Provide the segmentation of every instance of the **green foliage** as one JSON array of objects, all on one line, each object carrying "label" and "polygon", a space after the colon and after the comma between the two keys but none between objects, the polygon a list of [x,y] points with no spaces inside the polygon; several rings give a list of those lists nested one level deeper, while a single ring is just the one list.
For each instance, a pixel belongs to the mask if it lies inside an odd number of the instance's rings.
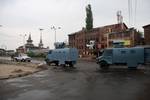
[{"label": "green foliage", "polygon": [[31,51],[26,54],[30,57],[34,57],[45,58],[47,54],[43,53],[39,53],[37,54]]},{"label": "green foliage", "polygon": [[93,27],[93,16],[91,8],[91,5],[89,3],[86,8],[86,28],[87,30],[91,30]]},{"label": "green foliage", "polygon": [[35,57],[35,53],[31,51],[26,53],[28,54],[27,55],[30,57]]},{"label": "green foliage", "polygon": [[137,32],[141,38],[143,37],[144,33],[140,31]]},{"label": "green foliage", "polygon": [[39,54],[35,56],[38,57],[40,57],[45,58],[46,56],[46,54],[42,53]]},{"label": "green foliage", "polygon": [[138,39],[138,45],[144,45],[145,44],[144,41],[144,33],[140,31],[137,31]]}]

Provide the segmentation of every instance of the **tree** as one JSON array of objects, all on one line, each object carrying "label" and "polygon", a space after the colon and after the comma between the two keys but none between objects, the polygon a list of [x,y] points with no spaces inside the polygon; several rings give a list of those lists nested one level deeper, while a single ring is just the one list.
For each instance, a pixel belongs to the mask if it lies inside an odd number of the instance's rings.
[{"label": "tree", "polygon": [[91,6],[89,3],[86,7],[86,28],[87,30],[91,30],[93,27],[93,17],[92,13]]},{"label": "tree", "polygon": [[137,33],[138,41],[138,45],[144,45],[145,44],[144,41],[144,35],[143,37],[144,33],[138,30]]}]

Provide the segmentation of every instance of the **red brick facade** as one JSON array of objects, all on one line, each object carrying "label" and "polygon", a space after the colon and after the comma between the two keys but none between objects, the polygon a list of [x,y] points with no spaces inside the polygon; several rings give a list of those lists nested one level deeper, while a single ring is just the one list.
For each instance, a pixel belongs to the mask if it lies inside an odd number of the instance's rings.
[{"label": "red brick facade", "polygon": [[150,23],[149,25],[143,26],[144,30],[144,34],[145,42],[146,45],[150,45]]},{"label": "red brick facade", "polygon": [[84,29],[78,32],[72,33],[74,34],[70,34],[68,35],[69,37],[69,45],[70,47],[74,47],[78,49],[79,50],[79,54],[82,55],[90,55],[92,51],[93,50],[91,50],[85,46],[87,45],[85,44],[89,44],[90,40],[94,40],[96,45],[95,50],[96,51],[101,49],[104,48],[108,47],[107,38],[108,34],[107,36],[108,33],[117,32],[125,31],[125,30],[129,28],[123,23],[124,24],[116,24],[104,26],[103,27],[93,28],[92,30],[88,31],[87,31]]}]

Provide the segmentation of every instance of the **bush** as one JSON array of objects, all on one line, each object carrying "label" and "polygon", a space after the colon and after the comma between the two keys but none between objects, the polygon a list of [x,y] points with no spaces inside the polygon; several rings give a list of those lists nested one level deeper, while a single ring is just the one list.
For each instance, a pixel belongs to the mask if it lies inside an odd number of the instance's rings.
[{"label": "bush", "polygon": [[26,54],[30,57],[38,57],[45,58],[46,56],[46,54],[44,53],[39,53],[37,54],[31,51]]},{"label": "bush", "polygon": [[31,52],[27,52],[27,55],[30,57],[35,57],[35,53],[30,51]]}]

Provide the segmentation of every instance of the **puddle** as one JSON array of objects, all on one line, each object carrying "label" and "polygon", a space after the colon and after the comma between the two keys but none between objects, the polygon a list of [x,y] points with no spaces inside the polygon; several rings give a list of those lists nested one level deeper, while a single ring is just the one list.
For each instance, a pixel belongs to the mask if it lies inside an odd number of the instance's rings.
[{"label": "puddle", "polygon": [[24,88],[22,87],[31,87],[33,85],[29,84],[26,84],[14,83],[9,84],[16,87]]},{"label": "puddle", "polygon": [[49,91],[43,90],[31,90],[33,91],[28,91],[24,93],[21,94],[15,98],[7,99],[10,100],[48,100],[48,98],[52,97],[52,95]]},{"label": "puddle", "polygon": [[27,81],[22,78],[12,78],[14,79],[9,79],[5,81],[9,83],[14,82],[23,82]]},{"label": "puddle", "polygon": [[47,75],[43,74],[34,74],[31,76],[38,77],[43,77]]}]

